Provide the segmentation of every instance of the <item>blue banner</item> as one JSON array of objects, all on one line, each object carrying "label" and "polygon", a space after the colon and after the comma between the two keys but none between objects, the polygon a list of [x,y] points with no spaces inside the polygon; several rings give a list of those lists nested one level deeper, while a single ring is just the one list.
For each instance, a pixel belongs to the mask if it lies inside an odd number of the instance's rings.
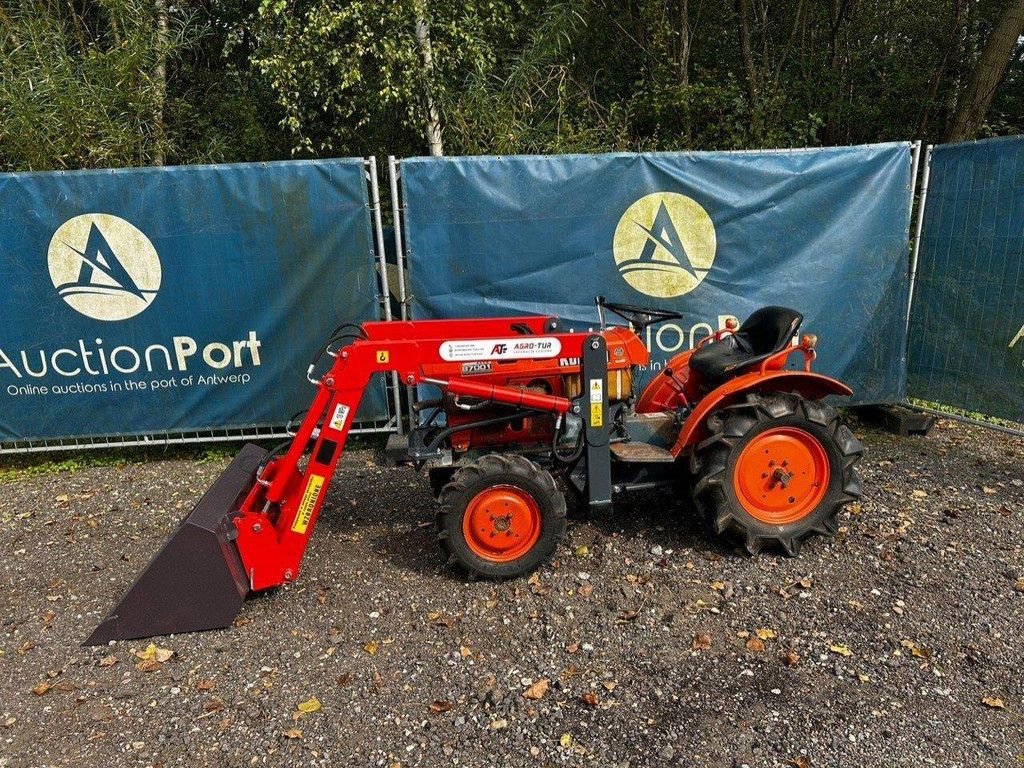
[{"label": "blue banner", "polygon": [[1024,137],[1017,136],[964,144],[936,146],[932,152],[930,180],[920,244],[909,348],[909,393],[917,399],[959,407],[986,415],[1024,421]]},{"label": "blue banner", "polygon": [[[0,440],[136,434],[282,425],[292,413],[308,404],[314,392],[304,377],[307,365],[327,335],[338,323],[375,318],[377,291],[362,159],[324,161],[0,175],[0,272],[5,278],[0,329]],[[375,386],[364,402],[359,418],[379,418],[386,414],[382,386]]]},{"label": "blue banner", "polygon": [[762,305],[789,306],[805,314],[803,329],[820,337],[818,370],[849,382],[859,403],[892,402],[905,397],[905,330],[908,290],[908,243],[911,197],[911,145],[900,143],[845,148],[739,153],[614,154],[594,156],[419,158],[401,161],[414,317],[466,317],[524,313],[555,314],[579,330],[598,325],[594,296],[602,294],[612,301],[678,310],[685,318],[650,328],[645,339],[653,354],[649,372],[661,369],[666,358],[697,343],[732,316],[742,319]]}]

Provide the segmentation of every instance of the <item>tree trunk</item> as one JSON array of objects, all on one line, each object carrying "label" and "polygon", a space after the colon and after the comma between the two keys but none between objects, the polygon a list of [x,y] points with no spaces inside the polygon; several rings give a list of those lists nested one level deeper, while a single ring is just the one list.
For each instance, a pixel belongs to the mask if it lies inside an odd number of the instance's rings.
[{"label": "tree trunk", "polygon": [[430,155],[435,156],[443,155],[440,118],[436,103],[431,92],[433,63],[431,42],[428,28],[425,19],[421,16],[416,19],[416,36],[419,47],[425,75],[424,79],[426,88],[425,103],[427,113],[426,128],[426,137]]},{"label": "tree trunk", "polygon": [[941,61],[929,81],[928,93],[921,111],[915,136],[921,137],[927,135],[933,106],[944,80],[950,75],[943,107],[946,115],[939,120],[944,125],[948,123],[955,111],[963,73],[969,22],[969,10],[972,0],[953,0],[953,16],[949,35]]},{"label": "tree trunk", "polygon": [[154,125],[154,141],[153,164],[159,166],[164,165],[166,160],[166,138],[164,114],[167,84],[167,55],[169,35],[169,24],[167,0],[154,0],[157,52],[157,57],[153,75],[155,88],[153,117]]},{"label": "tree trunk", "polygon": [[941,123],[948,126],[957,109],[958,103],[971,63],[970,47],[968,43],[971,33],[971,28],[977,24],[977,0],[953,0],[954,10],[953,30],[946,53],[950,63],[950,77],[945,99],[942,108],[943,112]]},{"label": "tree trunk", "polygon": [[678,60],[680,82],[683,87],[689,86],[690,80],[690,64],[692,36],[689,19],[689,0],[679,0],[680,28],[679,26],[680,44]]},{"label": "tree trunk", "polygon": [[852,6],[850,0],[830,0],[829,7],[830,24],[829,37],[829,74],[828,104],[826,112],[826,119],[822,134],[822,143],[826,145],[834,145],[838,143],[841,129],[841,104],[844,88],[845,74],[839,45],[842,31]]},{"label": "tree trunk", "polygon": [[947,127],[944,139],[948,143],[976,138],[982,125],[995,92],[1003,78],[1013,56],[1018,39],[1024,32],[1024,0],[1009,0],[983,49],[962,96],[959,101],[956,112]]},{"label": "tree trunk", "polygon": [[735,9],[738,16],[739,26],[739,40],[741,56],[747,83],[748,98],[752,115],[757,109],[757,77],[751,47],[749,25],[749,0],[735,0]]}]

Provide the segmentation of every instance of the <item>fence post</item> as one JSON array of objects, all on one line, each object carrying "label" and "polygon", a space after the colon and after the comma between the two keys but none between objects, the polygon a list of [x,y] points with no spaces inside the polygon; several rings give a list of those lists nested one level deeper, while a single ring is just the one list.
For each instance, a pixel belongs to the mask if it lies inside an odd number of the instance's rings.
[{"label": "fence post", "polygon": [[[409,301],[406,289],[406,256],[404,245],[402,228],[403,224],[403,208],[401,204],[399,183],[401,176],[401,162],[393,156],[389,156],[389,177],[392,200],[392,208],[394,220],[394,238],[400,285],[399,286],[400,312],[403,320],[409,319],[411,312],[408,305]],[[416,401],[416,387],[407,385],[406,389],[407,403],[407,415],[409,420],[410,430],[416,423],[416,416],[413,406]]]},{"label": "fence post", "polygon": [[[376,157],[371,155],[368,161],[371,196],[371,200],[380,284],[382,292],[381,296],[385,322],[393,319],[390,304],[390,290],[388,281],[381,211]],[[397,434],[402,435],[403,431],[401,416],[401,407],[400,388],[396,371],[391,372],[394,413]]]},{"label": "fence post", "polygon": [[921,184],[921,194],[918,206],[914,238],[909,270],[908,303],[905,326],[909,346],[909,331],[912,305],[914,298],[914,290],[916,281],[920,244],[928,193],[932,150],[934,146],[929,144],[926,149],[924,166]]},{"label": "fence post", "polygon": [[405,273],[405,257],[403,245],[401,209],[399,198],[398,179],[400,172],[399,163],[393,155],[388,156],[390,190],[391,194],[394,233],[398,278],[398,293],[400,309],[400,316],[402,320],[408,319]]}]

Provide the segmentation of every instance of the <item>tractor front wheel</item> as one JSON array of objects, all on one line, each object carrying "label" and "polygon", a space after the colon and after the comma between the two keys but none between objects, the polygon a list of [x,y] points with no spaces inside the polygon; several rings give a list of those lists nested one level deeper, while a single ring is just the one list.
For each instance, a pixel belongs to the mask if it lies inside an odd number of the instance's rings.
[{"label": "tractor front wheel", "polygon": [[768,545],[778,545],[788,556],[797,554],[804,539],[815,533],[834,535],[838,528],[837,516],[843,505],[861,497],[861,485],[855,467],[862,454],[862,447],[832,407],[791,394],[749,394],[744,402],[728,406],[708,417],[709,437],[698,445],[693,457],[694,497],[712,531],[736,539],[753,555]]},{"label": "tractor front wheel", "polygon": [[566,528],[566,501],[551,474],[523,456],[491,454],[459,469],[441,491],[437,526],[440,543],[449,556],[449,563],[461,565],[472,577],[509,578],[530,572],[552,555]]}]

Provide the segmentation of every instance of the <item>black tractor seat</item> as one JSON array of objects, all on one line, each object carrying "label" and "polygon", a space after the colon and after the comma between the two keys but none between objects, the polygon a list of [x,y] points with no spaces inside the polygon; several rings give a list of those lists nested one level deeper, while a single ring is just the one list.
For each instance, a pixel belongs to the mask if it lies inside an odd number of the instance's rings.
[{"label": "black tractor seat", "polygon": [[794,310],[777,306],[768,306],[755,311],[734,333],[723,337],[719,341],[706,344],[695,352],[690,359],[690,368],[700,374],[710,386],[717,386],[788,346],[802,323],[803,316]]}]

